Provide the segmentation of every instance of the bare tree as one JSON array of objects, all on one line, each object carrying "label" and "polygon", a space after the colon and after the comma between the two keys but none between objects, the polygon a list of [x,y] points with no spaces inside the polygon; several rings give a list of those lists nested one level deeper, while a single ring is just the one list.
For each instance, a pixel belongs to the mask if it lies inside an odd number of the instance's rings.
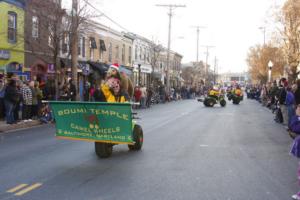
[{"label": "bare tree", "polygon": [[284,44],[284,50],[286,58],[286,60],[290,68],[289,71],[290,72],[288,75],[289,81],[294,81],[297,77],[299,73],[298,69],[297,68],[300,62],[300,8],[300,0],[287,0],[284,5],[278,18],[284,29],[280,32],[283,38]]},{"label": "bare tree", "polygon": [[154,78],[155,69],[159,68],[159,62],[158,64],[159,58],[160,57],[162,50],[163,52],[163,46],[159,44],[158,44],[153,41],[153,42],[150,43],[150,52],[151,58],[150,56],[150,61],[152,68],[151,81],[152,83],[152,81],[155,77]]},{"label": "bare tree", "polygon": [[[91,30],[91,29],[88,22],[97,17],[102,15],[103,14],[97,15],[91,10],[89,6],[91,6],[90,2],[87,0],[72,0],[72,5],[70,29],[70,51],[72,67],[72,77],[74,84],[75,82],[76,91],[78,91],[77,83],[78,77],[78,43],[79,35],[87,32],[87,30]],[[79,96],[78,94],[76,98],[78,100]]]},{"label": "bare tree", "polygon": [[36,38],[35,41],[30,40],[25,36],[25,41],[30,48],[30,51],[38,57],[47,55],[55,65],[55,70],[57,77],[55,80],[56,96],[57,98],[59,95],[59,90],[65,82],[65,69],[62,70],[60,54],[62,52],[67,53],[67,59],[71,56],[72,78],[78,91],[77,85],[78,47],[78,35],[87,32],[87,20],[97,16],[88,8],[89,0],[73,0],[71,13],[64,9],[62,9],[61,0],[54,1],[46,0],[43,1],[39,0],[28,0],[28,4],[26,12],[32,16],[37,16],[39,29],[41,30],[40,37]]}]

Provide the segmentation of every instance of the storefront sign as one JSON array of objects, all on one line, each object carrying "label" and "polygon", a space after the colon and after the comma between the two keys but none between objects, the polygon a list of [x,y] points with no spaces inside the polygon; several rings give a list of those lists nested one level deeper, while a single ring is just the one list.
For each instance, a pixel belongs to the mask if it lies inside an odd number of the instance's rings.
[{"label": "storefront sign", "polygon": [[10,51],[6,50],[0,50],[0,59],[2,59],[6,60],[10,59]]},{"label": "storefront sign", "polygon": [[50,103],[55,118],[56,124],[56,136],[66,139],[88,140],[97,141],[109,142],[114,143],[132,143],[132,126],[131,105],[128,103],[107,103],[99,102],[95,103],[81,102],[63,102],[55,101]]},{"label": "storefront sign", "polygon": [[[150,73],[148,74],[152,73],[152,69],[151,65],[144,65],[142,63],[140,67],[141,73]],[[134,67],[134,72],[138,72],[139,70],[139,66],[135,64]]]},{"label": "storefront sign", "polygon": [[54,64],[48,64],[48,73],[55,73],[55,69]]}]

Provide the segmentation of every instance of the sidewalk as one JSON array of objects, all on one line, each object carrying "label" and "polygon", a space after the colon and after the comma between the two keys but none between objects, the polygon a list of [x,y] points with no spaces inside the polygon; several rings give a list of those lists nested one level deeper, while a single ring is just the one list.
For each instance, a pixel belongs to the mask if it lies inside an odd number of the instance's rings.
[{"label": "sidewalk", "polygon": [[8,131],[18,130],[19,129],[28,128],[40,125],[43,124],[40,121],[40,120],[25,121],[21,121],[15,124],[6,124],[6,121],[2,120],[0,122],[0,133]]}]

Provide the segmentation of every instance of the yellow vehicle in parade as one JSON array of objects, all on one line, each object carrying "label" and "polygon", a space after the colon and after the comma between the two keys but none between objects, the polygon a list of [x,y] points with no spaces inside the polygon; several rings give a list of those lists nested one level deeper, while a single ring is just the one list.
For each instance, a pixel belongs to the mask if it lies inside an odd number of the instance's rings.
[{"label": "yellow vehicle in parade", "polygon": [[238,105],[243,99],[243,92],[239,86],[237,86],[237,87],[231,90],[227,95],[229,101],[233,100],[232,101],[232,103]]},{"label": "yellow vehicle in parade", "polygon": [[215,87],[210,90],[209,91],[207,95],[204,99],[203,102],[206,107],[212,107],[216,104],[220,104],[222,108],[223,107],[227,106],[226,105],[226,100],[225,100],[223,92],[222,92],[216,87]]}]

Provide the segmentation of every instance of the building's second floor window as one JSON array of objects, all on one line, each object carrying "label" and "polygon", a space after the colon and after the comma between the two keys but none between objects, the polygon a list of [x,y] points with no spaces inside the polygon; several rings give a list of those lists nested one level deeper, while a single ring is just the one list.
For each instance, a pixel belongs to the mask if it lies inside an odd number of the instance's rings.
[{"label": "building's second floor window", "polygon": [[122,51],[122,62],[125,63],[125,44],[123,44]]},{"label": "building's second floor window", "polygon": [[137,60],[138,56],[138,48],[136,44],[135,49],[135,60]]},{"label": "building's second floor window", "polygon": [[142,47],[140,47],[139,56],[139,60],[142,60]]},{"label": "building's second floor window", "polygon": [[110,63],[111,61],[112,63],[112,43],[109,43],[109,59],[108,57]]},{"label": "building's second floor window", "polygon": [[34,38],[38,38],[39,36],[39,23],[38,18],[37,16],[33,16],[32,19],[32,37]]},{"label": "building's second floor window", "polygon": [[8,12],[8,42],[11,43],[16,43],[17,41],[17,14],[13,12]]},{"label": "building's second floor window", "polygon": [[104,40],[100,39],[99,42],[100,46],[99,44],[100,48],[99,46],[99,55],[101,61],[103,58],[103,54],[105,50],[106,52],[106,48]]},{"label": "building's second floor window", "polygon": [[131,53],[132,49],[130,45],[129,47],[128,54],[128,61],[131,65],[131,61],[132,57],[131,59],[132,51]]},{"label": "building's second floor window", "polygon": [[82,37],[79,37],[78,42],[78,55],[81,55],[82,51],[81,53],[82,45]]},{"label": "building's second floor window", "polygon": [[69,33],[65,32],[63,36],[62,53],[63,51],[64,54],[69,52]]},{"label": "building's second floor window", "polygon": [[117,45],[116,48],[116,59],[119,59],[119,45]]},{"label": "building's second floor window", "polygon": [[48,29],[49,33],[48,40],[48,46],[53,47],[54,43],[53,45],[54,41],[53,43],[54,33],[52,25],[49,25]]}]

